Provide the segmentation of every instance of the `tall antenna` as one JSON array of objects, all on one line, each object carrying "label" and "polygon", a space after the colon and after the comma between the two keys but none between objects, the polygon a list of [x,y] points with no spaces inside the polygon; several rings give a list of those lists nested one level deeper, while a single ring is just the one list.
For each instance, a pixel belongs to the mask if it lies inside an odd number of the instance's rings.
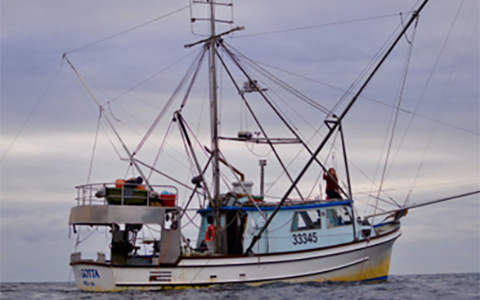
[{"label": "tall antenna", "polygon": [[210,26],[208,26],[211,21],[211,6],[215,6],[215,21],[219,27],[218,31],[225,31],[233,29],[234,23],[233,4],[233,0],[217,0],[213,1],[207,0],[190,0],[190,10],[191,30],[193,34],[203,36],[211,36]]}]

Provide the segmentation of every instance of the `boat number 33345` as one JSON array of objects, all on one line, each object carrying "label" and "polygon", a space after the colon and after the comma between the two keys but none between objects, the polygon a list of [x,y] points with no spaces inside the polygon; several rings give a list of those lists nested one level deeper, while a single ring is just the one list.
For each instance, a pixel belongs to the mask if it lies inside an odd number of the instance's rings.
[{"label": "boat number 33345", "polygon": [[311,243],[317,243],[318,239],[316,233],[317,232],[312,232],[308,233],[303,233],[293,234],[292,237],[292,241],[293,245],[297,245]]}]

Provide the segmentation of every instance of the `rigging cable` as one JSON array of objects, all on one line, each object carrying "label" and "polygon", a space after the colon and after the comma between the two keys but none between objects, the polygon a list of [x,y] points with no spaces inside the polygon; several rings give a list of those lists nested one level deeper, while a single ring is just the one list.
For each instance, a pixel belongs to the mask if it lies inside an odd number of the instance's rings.
[{"label": "rigging cable", "polygon": [[266,74],[264,76],[268,78],[273,82],[301,100],[309,104],[313,107],[322,112],[329,115],[332,111],[318,103],[283,81],[264,68],[258,65],[255,61],[250,59],[244,55],[232,46],[225,42],[228,47],[235,51],[235,58],[240,62],[242,57],[250,67],[256,68],[258,72]]},{"label": "rigging cable", "polygon": [[195,51],[191,51],[191,52],[170,64],[165,67],[159,71],[155,73],[143,80],[138,83],[132,87],[112,98],[111,98],[109,102],[113,102],[132,91],[164,72],[182,61],[195,53]]},{"label": "rigging cable", "polygon": [[[249,37],[263,35],[274,34],[295,31],[312,29],[337,25],[343,25],[353,23],[368,21],[372,20],[388,18],[397,16],[397,14],[390,14],[388,15],[387,15],[357,19],[348,20],[322,24],[307,26],[300,27],[273,31],[256,33],[245,35],[241,35],[233,37],[232,38],[232,39]],[[411,12],[406,12],[409,13]]]},{"label": "rigging cable", "polygon": [[[255,115],[251,106],[246,99],[243,93],[241,93],[241,90],[230,71],[227,67],[222,57],[217,53],[217,57],[218,57],[221,63],[227,72],[229,77],[239,93],[243,101],[247,107],[252,117],[256,123],[259,129],[267,140],[269,145],[282,168],[284,172],[293,184],[293,179],[288,171],[285,166],[278,153],[273,145],[270,141],[263,127],[260,123],[256,115]],[[250,78],[241,65],[234,53],[233,53],[227,48],[222,44],[228,54],[230,59],[233,61],[246,77],[250,79]],[[298,195],[303,199],[302,195],[297,187],[294,187]],[[289,124],[282,120],[287,127],[295,134],[294,130],[291,130]],[[264,98],[268,104],[268,100],[264,97]]]},{"label": "rigging cable", "polygon": [[[392,146],[398,120],[399,112],[398,108],[393,112],[395,113],[392,126],[391,134],[387,150],[383,169],[378,192],[377,197],[378,198],[380,197],[381,191],[383,188],[383,184],[386,179],[386,174],[387,168]],[[413,49],[413,42],[414,42],[419,18],[418,14],[417,16],[414,27],[412,38],[412,42],[409,42],[410,48],[408,52],[406,64],[405,66],[403,78],[401,83],[399,96],[398,98],[396,107],[401,107],[402,102],[410,63]],[[403,19],[402,22],[403,25]],[[405,34],[406,37],[406,31]],[[378,199],[377,202],[378,205]]]},{"label": "rigging cable", "polygon": [[90,182],[93,166],[93,164],[95,156],[97,144],[98,139],[99,131],[101,124],[102,111],[103,110],[99,109],[99,113],[97,126],[95,136],[94,143],[93,147],[91,160],[90,164],[89,171],[87,179],[87,186]]},{"label": "rigging cable", "polygon": [[[330,88],[336,90],[349,93],[349,94],[353,94],[353,92],[349,92],[345,89],[328,84],[314,79],[277,67],[258,61],[252,60],[257,63],[282,72],[307,80]],[[451,124],[426,116],[407,110],[403,108],[398,108],[401,112],[420,118],[433,122],[441,124],[473,135],[480,136],[480,133],[476,132]],[[370,97],[360,95],[359,97],[377,104],[396,109],[393,105],[388,104]]]},{"label": "rigging cable", "polygon": [[399,24],[392,32],[390,36],[386,39],[384,43],[379,49],[360,73],[357,77],[347,89],[331,110],[334,111],[345,101],[348,95],[353,94],[357,94],[352,91],[357,85],[359,83],[363,81],[363,79],[371,72],[367,72],[375,67],[375,62],[379,61],[379,60],[386,51],[391,43],[395,38],[397,32],[401,27]]},{"label": "rigging cable", "polygon": [[148,21],[139,25],[133,27],[115,34],[101,39],[90,43],[80,47],[70,50],[64,53],[71,53],[76,52],[80,50],[100,43],[111,39],[121,35],[132,31],[150,24],[160,20],[174,14],[179,12],[189,7],[189,5],[187,5],[164,15]]},{"label": "rigging cable", "polygon": [[167,140],[170,135],[173,123],[173,119],[168,126],[163,140],[159,148],[156,156],[152,165],[152,167],[148,176],[148,179],[149,181],[153,173],[153,168],[155,168],[161,153],[162,153],[163,150]]},{"label": "rigging cable", "polygon": [[207,47],[205,45],[204,50],[198,62],[197,61],[197,66],[193,74],[193,76],[188,87],[186,92],[185,93],[183,100],[180,107],[179,112],[181,112],[186,104],[187,101],[191,91],[193,87],[197,77],[202,65],[203,60],[207,51]]},{"label": "rigging cable", "polygon": [[[336,140],[339,135],[339,131],[338,130],[334,137],[329,151],[326,156],[326,158],[324,161],[324,165],[326,165],[330,156],[330,152],[331,154],[335,145]],[[307,197],[307,199],[311,197],[311,195],[316,187],[320,180],[320,179],[324,174],[323,172],[319,172],[319,174],[309,193]]]},{"label": "rigging cable", "polygon": [[[438,127],[434,126],[431,133],[425,149],[423,155],[421,162],[418,168],[413,181],[411,188],[408,193],[405,199],[404,205],[407,205],[410,199],[410,195],[414,188],[419,175],[422,168],[424,160],[429,149],[437,128]],[[429,82],[432,77],[433,71],[435,70],[440,58],[442,55],[448,41],[451,33],[458,18],[460,12],[465,0],[463,0],[460,4],[445,40],[442,46],[442,48],[436,61],[433,69],[426,86],[422,94],[420,99],[422,99],[427,87]],[[443,115],[445,104],[449,97],[444,95],[440,107],[439,116]],[[452,87],[453,89],[453,84]],[[418,109],[418,104],[417,107]]]},{"label": "rigging cable", "polygon": [[57,77],[63,66],[63,58],[61,64],[55,74],[45,90],[36,102],[32,110],[27,117],[27,118],[22,125],[5,152],[0,160],[0,163],[2,163],[9,152],[22,132],[29,121],[49,90],[53,83]]},{"label": "rigging cable", "polygon": [[198,52],[197,56],[190,66],[182,79],[180,83],[175,90],[151,126],[138,145],[133,153],[137,153],[143,146],[153,132],[156,127],[162,119],[166,113],[169,107],[170,107],[181,90],[186,83],[188,78],[190,77],[196,68],[196,66],[204,55],[206,48],[202,48],[202,50]]},{"label": "rigging cable", "polygon": [[[432,120],[433,120],[439,124],[447,125],[455,129],[458,129],[467,133],[470,133],[479,136],[479,134],[465,129],[443,122],[440,120],[431,119]],[[394,162],[396,158],[399,153],[407,133],[413,120],[411,119],[410,119],[409,123],[400,143],[395,155],[394,160]],[[463,38],[461,43],[459,43],[458,47],[459,47],[458,51],[460,51],[460,47],[461,48],[465,50],[470,46],[475,33],[476,32],[472,31],[472,35],[469,42],[467,47],[462,48],[463,44]],[[470,10],[470,14],[468,19],[468,23],[467,25],[470,23],[470,18],[474,10]],[[455,60],[455,62],[457,61],[459,53],[457,51],[457,56]],[[391,171],[392,167],[391,165],[389,170],[387,174]],[[415,115],[416,114],[412,114],[412,119]],[[459,64],[463,65],[463,61]],[[419,117],[423,116],[417,115],[415,116]],[[430,119],[430,118],[425,117],[425,119]],[[465,36],[465,31],[463,36],[464,38]],[[434,71],[432,69],[432,75]],[[436,64],[434,68],[435,70],[436,66]],[[477,25],[478,27],[478,22]]]},{"label": "rigging cable", "polygon": [[[185,127],[190,133],[193,137],[195,141],[206,157],[210,157],[211,156],[207,151],[202,145],[198,138],[189,125],[185,120],[183,120]],[[225,177],[223,173],[220,173],[221,177],[221,178],[226,186],[229,186],[227,178]],[[209,163],[211,162],[210,160]]]}]

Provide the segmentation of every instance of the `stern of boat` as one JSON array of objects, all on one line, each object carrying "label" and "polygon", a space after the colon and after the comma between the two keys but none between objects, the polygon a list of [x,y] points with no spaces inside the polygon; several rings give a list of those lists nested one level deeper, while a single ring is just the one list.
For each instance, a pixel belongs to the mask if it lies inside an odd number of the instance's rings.
[{"label": "stern of boat", "polygon": [[116,291],[115,286],[113,272],[109,265],[105,264],[96,263],[92,261],[82,261],[80,258],[80,253],[73,253],[71,257],[71,262],[70,264],[73,270],[76,285],[78,289],[86,291],[107,292]]}]

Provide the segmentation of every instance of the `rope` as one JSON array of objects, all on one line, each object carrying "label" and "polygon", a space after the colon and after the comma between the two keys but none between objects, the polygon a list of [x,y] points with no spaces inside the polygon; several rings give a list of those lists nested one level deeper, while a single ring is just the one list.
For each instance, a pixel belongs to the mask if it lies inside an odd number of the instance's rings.
[{"label": "rope", "polygon": [[160,20],[174,14],[179,12],[189,7],[189,5],[183,7],[169,13],[146,22],[115,34],[101,39],[90,43],[80,47],[70,50],[66,52],[67,54],[75,52],[80,50],[100,43],[111,39],[121,35],[137,29],[145,26]]},{"label": "rope", "polygon": [[197,225],[191,217],[190,219],[190,217],[185,211],[185,214],[184,214],[187,218],[189,221],[188,223],[183,226],[182,225],[182,229],[186,227],[187,225],[192,224],[196,227],[196,228],[201,229],[200,226]]},{"label": "rope", "polygon": [[79,239],[79,235],[77,235],[77,241],[75,245],[75,250],[76,250],[78,245],[87,239],[95,233],[98,228],[97,226],[96,229],[91,231],[90,234],[89,234],[84,238],[81,240]]}]

